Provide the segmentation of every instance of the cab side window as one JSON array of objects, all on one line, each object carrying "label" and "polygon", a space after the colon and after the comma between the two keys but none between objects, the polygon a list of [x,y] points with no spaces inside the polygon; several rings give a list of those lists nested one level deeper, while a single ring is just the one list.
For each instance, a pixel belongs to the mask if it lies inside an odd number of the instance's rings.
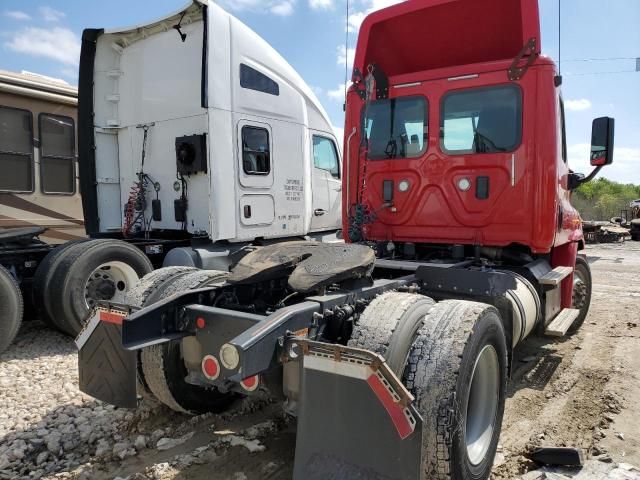
[{"label": "cab side window", "polygon": [[329,172],[334,178],[339,179],[340,177],[340,169],[337,151],[335,144],[331,139],[324,137],[313,135],[313,144],[314,166],[319,169]]},{"label": "cab side window", "polygon": [[271,162],[269,140],[269,131],[263,128],[246,126],[242,127],[243,169],[246,175],[268,175],[271,170]]},{"label": "cab side window", "polygon": [[278,83],[262,73],[244,64],[240,64],[240,84],[242,88],[244,88],[261,92],[276,96],[279,96],[279,87]]},{"label": "cab side window", "polygon": [[75,190],[75,128],[73,118],[48,114],[40,114],[39,123],[41,156],[40,167],[42,192],[50,194],[73,194]]},{"label": "cab side window", "polygon": [[34,187],[33,172],[33,136],[32,115],[30,111],[0,106],[0,191],[25,192],[33,192]]},{"label": "cab side window", "polygon": [[566,134],[565,113],[564,102],[561,96],[560,98],[560,118],[561,124],[562,146],[562,155],[564,163],[567,163],[567,149]]}]

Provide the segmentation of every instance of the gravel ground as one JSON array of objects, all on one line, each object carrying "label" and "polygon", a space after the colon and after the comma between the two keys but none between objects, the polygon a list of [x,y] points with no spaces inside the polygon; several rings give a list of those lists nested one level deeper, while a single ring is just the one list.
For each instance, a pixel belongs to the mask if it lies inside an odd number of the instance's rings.
[{"label": "gravel ground", "polygon": [[[77,358],[73,341],[35,322],[26,322],[14,345],[0,357],[0,479],[83,479],[112,480],[175,479],[291,479],[295,428],[267,399],[238,402],[227,415],[190,417],[173,413],[156,404],[145,404],[134,412],[107,406],[77,391]],[[640,479],[640,473],[630,465],[640,465],[640,308],[640,242],[588,247],[594,278],[594,293],[591,311],[581,331],[571,338],[553,341],[533,337],[518,350],[493,478],[506,479],[580,478]],[[589,461],[583,471],[539,471],[525,456],[530,449],[543,445],[582,447]]]}]

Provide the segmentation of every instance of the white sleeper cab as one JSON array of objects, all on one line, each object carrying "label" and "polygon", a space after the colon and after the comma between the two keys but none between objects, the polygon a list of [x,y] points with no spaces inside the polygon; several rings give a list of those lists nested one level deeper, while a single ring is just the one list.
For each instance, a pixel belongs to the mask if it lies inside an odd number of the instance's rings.
[{"label": "white sleeper cab", "polygon": [[[43,305],[47,305],[48,317],[69,333],[79,332],[89,311],[100,301],[135,303],[129,294],[140,278],[160,266],[225,271],[251,247],[293,240],[340,241],[341,167],[340,150],[329,119],[313,92],[291,66],[264,40],[216,4],[194,0],[180,11],[147,24],[117,29],[87,29],[83,32],[78,91],[78,161],[85,225],[90,240],[63,246],[51,252],[41,283]],[[160,271],[148,281],[155,282],[165,273]]]}]

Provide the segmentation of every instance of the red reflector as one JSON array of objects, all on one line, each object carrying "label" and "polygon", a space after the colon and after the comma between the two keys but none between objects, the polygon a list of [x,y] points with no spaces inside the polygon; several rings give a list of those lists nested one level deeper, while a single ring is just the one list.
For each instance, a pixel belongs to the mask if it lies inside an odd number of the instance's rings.
[{"label": "red reflector", "polygon": [[210,380],[216,380],[220,373],[220,368],[218,360],[214,356],[208,355],[203,358],[202,363],[202,370],[206,378]]},{"label": "red reflector", "polygon": [[122,325],[124,315],[115,314],[110,312],[100,311],[99,314],[99,320],[105,322],[120,325]]},{"label": "red reflector", "polygon": [[395,401],[391,393],[376,375],[377,374],[372,374],[367,380],[367,382],[387,411],[401,439],[405,439],[413,432],[415,427],[411,424],[405,415],[403,407]]},{"label": "red reflector", "polygon": [[196,324],[197,328],[201,329],[205,328],[206,324],[205,319],[202,317],[198,317],[196,320]]},{"label": "red reflector", "polygon": [[240,382],[241,386],[246,390],[251,392],[252,391],[256,390],[259,384],[259,377],[260,376],[256,375],[255,376],[249,377],[245,379]]}]

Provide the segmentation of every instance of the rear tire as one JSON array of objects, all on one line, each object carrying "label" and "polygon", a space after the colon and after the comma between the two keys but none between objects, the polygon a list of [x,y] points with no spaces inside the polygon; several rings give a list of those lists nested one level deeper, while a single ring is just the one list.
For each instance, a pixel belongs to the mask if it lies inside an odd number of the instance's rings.
[{"label": "rear tire", "polygon": [[48,292],[52,319],[60,329],[72,336],[76,336],[85,324],[90,309],[100,300],[124,303],[127,293],[138,281],[142,277],[153,270],[152,262],[137,248],[121,240],[92,240],[73,245],[61,252],[57,265],[45,287]]},{"label": "rear tire", "polygon": [[18,284],[10,272],[0,265],[0,353],[7,349],[11,344],[19,331],[23,316],[23,298]]},{"label": "rear tire", "polygon": [[[236,395],[223,393],[214,388],[205,388],[187,383],[185,379],[188,373],[182,356],[181,342],[173,341],[143,349],[140,354],[140,365],[145,386],[157,400],[174,411],[189,414],[208,412],[218,412],[224,410]],[[221,283],[226,279],[228,272],[209,270],[199,270],[188,267],[167,267],[154,272],[142,280],[140,290],[144,292],[138,295],[138,288],[134,289],[131,296],[135,296],[140,306],[147,306],[177,293]]]},{"label": "rear tire", "polygon": [[418,330],[422,325],[427,314],[434,305],[434,301],[430,298],[422,295],[392,291],[384,293],[373,300],[367,307],[355,325],[348,346],[366,349],[382,355],[391,369],[396,375],[401,376],[410,350]]},{"label": "rear tire", "polygon": [[51,305],[50,293],[47,287],[51,277],[57,266],[64,251],[73,246],[79,243],[87,241],[87,239],[80,239],[67,242],[58,246],[51,250],[39,264],[34,275],[32,290],[32,302],[41,320],[48,326],[60,330],[54,321],[51,312],[50,303]]},{"label": "rear tire", "polygon": [[423,440],[422,479],[471,480],[489,479],[500,433],[506,392],[507,351],[505,334],[498,310],[486,304],[457,300],[449,300],[436,304],[429,313],[413,345],[405,371],[404,382],[416,399],[416,405],[423,418]]},{"label": "rear tire", "polygon": [[[137,284],[127,292],[125,304],[140,308],[153,302],[147,303],[147,298],[163,283],[173,277],[178,275],[197,270],[193,267],[177,266],[162,268],[155,270],[141,278]],[[138,351],[137,374],[138,372],[138,394],[144,396],[152,395],[144,377],[140,357],[140,351]]]}]

